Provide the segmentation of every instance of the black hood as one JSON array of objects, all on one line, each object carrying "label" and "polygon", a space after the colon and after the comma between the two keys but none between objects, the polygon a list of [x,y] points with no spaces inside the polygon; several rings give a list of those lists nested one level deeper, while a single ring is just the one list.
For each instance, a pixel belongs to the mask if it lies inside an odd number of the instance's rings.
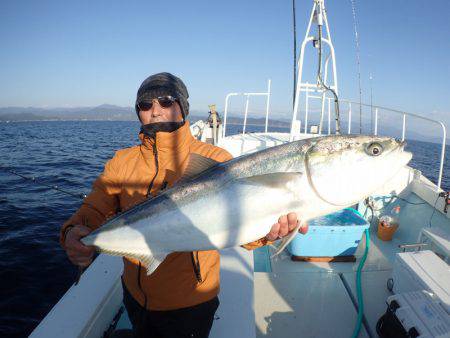
[{"label": "black hood", "polygon": [[151,138],[155,137],[157,132],[172,132],[177,130],[185,124],[185,120],[180,122],[161,122],[146,124],[141,126],[141,128],[140,132],[147,136]]}]

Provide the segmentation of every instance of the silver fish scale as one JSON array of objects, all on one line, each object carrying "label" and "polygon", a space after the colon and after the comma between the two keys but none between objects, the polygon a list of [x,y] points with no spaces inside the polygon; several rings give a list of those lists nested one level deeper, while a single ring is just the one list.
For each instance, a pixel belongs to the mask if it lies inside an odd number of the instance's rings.
[{"label": "silver fish scale", "polygon": [[238,157],[224,163],[220,163],[205,171],[193,180],[186,181],[164,192],[153,198],[147,200],[124,212],[115,216],[106,222],[101,228],[97,229],[94,233],[101,230],[104,231],[108,228],[112,230],[125,224],[131,224],[152,214],[156,214],[160,211],[175,208],[180,203],[187,204],[205,194],[212,194],[219,190],[223,185],[233,180],[248,177],[270,173],[292,171],[302,171],[304,164],[303,158],[312,145],[316,144],[316,139],[306,139],[292,142],[268,148],[258,152]]},{"label": "silver fish scale", "polygon": [[378,137],[374,136],[354,135],[344,135],[346,136],[332,137],[327,137],[317,138],[318,141],[315,146],[315,150],[319,153],[326,154],[324,155],[330,154],[354,147],[355,146],[361,146],[367,143],[372,142],[378,142],[382,143],[387,142],[391,142],[391,138],[382,136]]}]

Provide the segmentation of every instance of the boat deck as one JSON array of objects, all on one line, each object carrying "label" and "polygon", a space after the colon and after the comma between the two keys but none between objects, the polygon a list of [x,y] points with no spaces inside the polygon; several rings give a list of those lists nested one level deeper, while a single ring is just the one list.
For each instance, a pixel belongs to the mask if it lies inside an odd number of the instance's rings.
[{"label": "boat deck", "polygon": [[[365,247],[365,239],[360,242],[356,254],[356,263],[342,262],[337,263],[315,262],[293,262],[286,251],[270,260],[271,272],[255,272],[255,320],[257,337],[350,337],[357,319],[356,271]],[[362,272],[362,285],[366,323],[361,330],[360,337],[377,337],[375,326],[378,320],[386,310],[386,298],[393,294],[387,289],[387,280],[392,276],[392,267],[396,253],[401,251],[399,244],[415,244],[422,228],[427,226],[434,209],[429,203],[414,205],[403,202],[399,228],[391,242],[384,242],[376,236],[377,228],[373,224],[370,229],[370,247],[367,259]],[[438,212],[433,215],[433,227],[448,228],[448,219]],[[424,203],[424,201],[413,192],[403,198],[413,203]],[[272,247],[265,259],[275,251]]]},{"label": "boat deck", "polygon": [[[255,330],[256,337],[351,337],[357,318],[356,271],[366,244],[363,238],[356,252],[356,262],[351,263],[347,262],[332,263],[320,262],[293,262],[287,251],[273,258],[269,258],[274,252],[274,248],[255,251],[255,271],[265,268],[266,272],[253,272],[253,282]],[[386,288],[387,280],[392,276],[392,266],[396,253],[401,251],[398,245],[416,243],[422,228],[427,226],[434,208],[415,194],[411,193],[403,198],[412,203],[425,203],[414,205],[403,202],[399,228],[391,242],[381,241],[376,234],[377,229],[373,224],[370,229],[370,250],[362,274],[362,284],[365,313],[365,322],[358,337],[376,337],[376,323],[386,309],[386,300],[392,293]],[[223,301],[221,306],[229,307],[233,303],[236,310],[222,309],[218,311],[218,318],[223,313],[235,313],[240,336],[245,337],[253,336],[252,329],[248,324],[253,322],[250,312],[245,310],[245,303],[252,300],[248,296],[248,290],[242,290],[241,295],[247,295],[247,299],[235,296],[232,300],[226,299],[229,285],[237,286],[238,281],[222,281],[225,287],[221,296]],[[216,320],[211,337],[222,337],[225,329],[227,337],[234,337],[232,328],[223,328],[220,320]],[[444,229],[448,221],[444,215],[436,212],[433,216],[433,226]],[[221,268],[226,270],[235,265],[227,263],[234,259],[241,259],[239,255],[228,253]],[[131,327],[125,314],[117,326],[120,328]],[[245,263],[240,273],[251,277],[248,270],[251,266],[250,262]],[[245,281],[239,287],[248,287],[249,283]],[[244,313],[246,318],[237,319]],[[245,335],[241,330],[247,330]]]}]

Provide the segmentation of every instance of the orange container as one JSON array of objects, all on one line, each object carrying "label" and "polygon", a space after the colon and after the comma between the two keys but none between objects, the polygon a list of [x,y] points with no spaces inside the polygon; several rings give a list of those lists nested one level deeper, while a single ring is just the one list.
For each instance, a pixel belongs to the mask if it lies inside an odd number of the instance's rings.
[{"label": "orange container", "polygon": [[394,234],[398,228],[398,224],[387,225],[383,222],[379,222],[378,225],[378,229],[377,234],[378,238],[379,238],[384,241],[391,241],[393,237]]}]

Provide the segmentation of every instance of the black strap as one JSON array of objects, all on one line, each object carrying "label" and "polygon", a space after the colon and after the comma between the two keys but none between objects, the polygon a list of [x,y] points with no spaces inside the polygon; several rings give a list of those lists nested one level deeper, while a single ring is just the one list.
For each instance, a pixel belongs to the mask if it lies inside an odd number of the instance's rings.
[{"label": "black strap", "polygon": [[196,276],[197,281],[200,283],[202,282],[201,272],[200,269],[200,265],[198,257],[198,251],[196,251],[196,258],[195,260],[194,253],[195,252],[191,252],[191,258],[194,270],[194,272]]}]

